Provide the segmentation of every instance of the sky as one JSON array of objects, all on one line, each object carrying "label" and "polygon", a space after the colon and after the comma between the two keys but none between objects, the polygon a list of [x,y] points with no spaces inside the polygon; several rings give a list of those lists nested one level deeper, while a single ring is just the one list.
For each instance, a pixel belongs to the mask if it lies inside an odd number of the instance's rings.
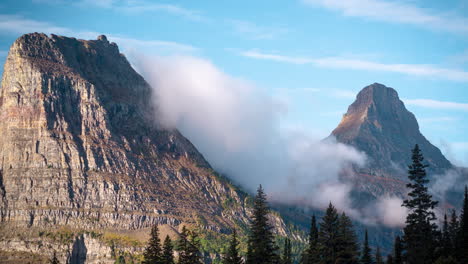
[{"label": "sky", "polygon": [[250,84],[271,97],[280,111],[281,127],[286,130],[290,129],[306,131],[318,138],[325,138],[335,128],[360,89],[375,82],[395,88],[408,109],[416,115],[422,132],[431,142],[440,148],[453,163],[468,166],[468,9],[468,0],[441,1],[435,0],[312,0],[202,1],[96,0],[2,0],[0,4],[0,62],[2,66],[13,40],[25,33],[41,32],[95,40],[99,34],[105,34],[110,41],[114,41],[136,66],[138,54],[158,57],[187,56],[210,62],[218,71]]}]

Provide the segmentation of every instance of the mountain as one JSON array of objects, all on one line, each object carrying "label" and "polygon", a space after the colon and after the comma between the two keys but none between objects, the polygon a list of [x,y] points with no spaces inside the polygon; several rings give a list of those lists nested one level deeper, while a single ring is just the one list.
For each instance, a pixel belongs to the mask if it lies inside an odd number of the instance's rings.
[{"label": "mountain", "polygon": [[418,143],[429,166],[429,172],[437,174],[453,167],[438,148],[429,142],[420,132],[418,123],[414,115],[406,109],[404,103],[399,99],[398,94],[394,89],[378,83],[374,83],[362,89],[358,94],[355,101],[350,105],[347,112],[343,117],[340,123],[331,133],[338,141],[352,146],[366,153],[368,160],[367,167],[359,172],[364,174],[405,179],[407,166],[411,161],[411,149]]},{"label": "mountain", "polygon": [[[0,258],[9,251],[34,253],[43,258],[57,249],[61,262],[84,263],[109,262],[119,246],[123,250],[138,251],[139,240],[127,237],[128,230],[142,230],[156,224],[165,225],[168,232],[176,233],[182,225],[195,226],[204,232],[220,234],[229,233],[232,227],[245,226],[248,222],[248,196],[214,171],[193,145],[178,130],[167,130],[158,126],[157,106],[151,104],[151,87],[130,65],[115,43],[110,43],[105,36],[99,36],[97,40],[82,40],[59,36],[34,33],[21,36],[11,46],[4,68],[0,93],[0,213],[2,225],[0,229]],[[278,232],[284,232],[285,223],[277,216],[275,222]]]}]

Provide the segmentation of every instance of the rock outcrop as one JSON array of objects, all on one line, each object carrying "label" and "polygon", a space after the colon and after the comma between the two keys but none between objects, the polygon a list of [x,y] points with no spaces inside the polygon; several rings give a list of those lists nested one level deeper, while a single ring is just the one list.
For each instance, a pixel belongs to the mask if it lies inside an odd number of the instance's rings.
[{"label": "rock outcrop", "polygon": [[432,173],[442,173],[446,170],[452,168],[452,164],[444,157],[440,150],[429,142],[421,133],[415,116],[405,108],[404,104],[399,98],[395,90],[378,83],[374,83],[362,89],[357,96],[355,101],[349,107],[337,128],[333,130],[332,135],[339,141],[353,146],[367,154],[369,161],[362,173],[370,175],[405,179],[407,166],[411,161],[411,149],[418,143],[425,157],[425,162],[431,166],[427,169]]},{"label": "rock outcrop", "polygon": [[[200,220],[204,228],[218,232],[227,232],[234,221],[247,222],[243,199],[247,196],[214,172],[196,148],[176,130],[164,130],[157,125],[157,112],[151,104],[151,89],[145,80],[134,71],[115,43],[109,43],[105,36],[89,41],[52,35],[34,33],[21,36],[11,47],[5,64],[0,93],[0,213],[2,222],[13,222],[24,227],[67,225],[82,228],[107,228],[136,229],[150,226],[157,223],[175,225]],[[222,207],[224,200],[229,200],[232,208]]]}]

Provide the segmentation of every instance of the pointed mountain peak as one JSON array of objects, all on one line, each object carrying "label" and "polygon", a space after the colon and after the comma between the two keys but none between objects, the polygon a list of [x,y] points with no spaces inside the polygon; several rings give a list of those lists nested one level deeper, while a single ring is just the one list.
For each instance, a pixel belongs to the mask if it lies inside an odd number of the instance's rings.
[{"label": "pointed mountain peak", "polygon": [[406,170],[406,166],[409,162],[411,148],[416,144],[420,145],[426,157],[427,162],[431,165],[433,170],[437,171],[451,167],[450,162],[444,157],[439,149],[433,145],[420,133],[418,123],[414,115],[406,109],[404,104],[399,98],[396,90],[379,83],[375,83],[363,88],[358,94],[355,101],[350,105],[347,112],[343,117],[337,128],[331,134],[336,137],[338,141],[352,145],[366,153],[370,157],[370,162],[369,166],[376,170],[381,174],[387,175],[404,174]]}]

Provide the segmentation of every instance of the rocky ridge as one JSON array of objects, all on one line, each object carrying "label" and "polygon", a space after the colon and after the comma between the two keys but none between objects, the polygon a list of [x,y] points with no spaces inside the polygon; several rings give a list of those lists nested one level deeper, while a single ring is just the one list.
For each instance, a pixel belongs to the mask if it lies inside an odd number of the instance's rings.
[{"label": "rocky ridge", "polygon": [[[192,144],[176,130],[167,130],[158,126],[157,110],[151,103],[151,88],[141,76],[134,71],[115,43],[110,43],[105,36],[99,36],[97,40],[82,40],[59,36],[34,33],[21,36],[11,46],[4,68],[0,93],[0,216],[2,222],[24,227],[53,227],[64,225],[87,230],[117,229],[132,230],[150,227],[154,224],[167,224],[178,228],[183,224],[194,224],[205,230],[227,234],[233,226],[247,224],[248,196],[215,172]],[[285,224],[279,217],[274,217],[279,233],[286,234]]]},{"label": "rocky ridge", "polygon": [[369,160],[365,169],[360,172],[369,175],[406,179],[406,172],[411,156],[411,149],[418,143],[425,157],[426,163],[430,166],[428,170],[432,173],[441,173],[454,166],[445,158],[440,150],[429,142],[420,132],[418,123],[414,115],[406,109],[404,104],[399,98],[395,90],[378,83],[374,83],[362,89],[358,94],[355,101],[350,105],[347,112],[343,117],[339,125],[330,133],[339,141],[353,146],[366,153]]}]

